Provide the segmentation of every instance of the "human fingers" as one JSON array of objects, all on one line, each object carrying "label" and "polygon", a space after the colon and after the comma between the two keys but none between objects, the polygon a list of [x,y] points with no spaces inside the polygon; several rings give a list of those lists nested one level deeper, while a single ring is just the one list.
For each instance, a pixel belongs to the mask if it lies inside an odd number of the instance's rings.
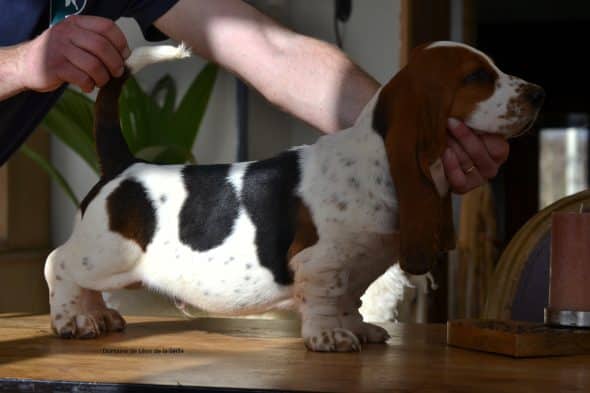
[{"label": "human fingers", "polygon": [[107,67],[102,62],[100,59],[78,47],[74,43],[70,43],[63,49],[64,55],[68,62],[83,72],[93,80],[95,85],[99,87],[104,86],[110,78],[110,74]]},{"label": "human fingers", "polygon": [[442,161],[445,173],[450,187],[454,192],[462,194],[467,192],[482,185],[485,181],[474,167],[471,170],[463,168],[457,155],[452,148],[448,147],[444,152]]},{"label": "human fingers", "polygon": [[503,164],[507,159],[509,155],[510,148],[509,144],[503,136],[488,134],[484,134],[480,136],[489,154],[494,161],[499,164]]},{"label": "human fingers", "polygon": [[85,30],[91,31],[102,36],[110,42],[114,46],[125,60],[130,54],[130,52],[127,41],[124,34],[118,26],[111,20],[106,18],[89,15],[76,15],[65,19],[78,27]]},{"label": "human fingers", "polygon": [[111,75],[117,77],[122,75],[124,71],[124,60],[117,48],[116,48],[105,38],[101,35],[94,32],[76,27],[73,28],[74,32],[70,39],[71,43],[93,56],[106,67],[110,74]]},{"label": "human fingers", "polygon": [[62,81],[76,85],[81,88],[84,92],[88,93],[92,91],[95,87],[95,83],[93,79],[86,73],[82,71],[70,63],[66,63],[57,71],[57,75]]},{"label": "human fingers", "polygon": [[499,164],[492,158],[480,136],[477,135],[463,123],[455,119],[449,119],[448,126],[451,133],[474,166],[484,178],[489,179],[495,176],[499,168]]}]

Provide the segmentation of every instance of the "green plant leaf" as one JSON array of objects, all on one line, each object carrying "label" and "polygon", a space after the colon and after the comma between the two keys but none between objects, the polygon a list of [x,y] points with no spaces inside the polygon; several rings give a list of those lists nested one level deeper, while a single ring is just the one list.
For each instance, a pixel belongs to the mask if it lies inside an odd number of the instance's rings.
[{"label": "green plant leaf", "polygon": [[[217,73],[217,66],[208,63],[200,72],[191,84],[175,112],[174,107],[177,91],[173,80],[168,74],[159,80],[149,96],[142,90],[135,78],[131,76],[123,88],[119,105],[122,131],[132,153],[139,158],[161,164],[180,164],[188,162],[196,163],[196,159],[191,152],[214,85]],[[67,89],[61,98],[43,121],[43,125],[80,156],[95,172],[99,172],[98,159],[96,155],[93,131],[93,102],[83,94]],[[24,145],[23,152],[45,170],[64,190],[70,199],[77,205],[79,203],[68,183],[52,164]]]},{"label": "green plant leaf", "polygon": [[57,169],[48,161],[25,144],[21,146],[20,151],[25,155],[32,160],[44,170],[50,177],[52,179],[57,182],[57,183],[76,206],[79,206],[79,202],[72,189],[69,184]]},{"label": "green plant leaf", "polygon": [[146,146],[157,144],[161,135],[160,125],[161,117],[161,110],[153,99],[142,90],[135,78],[130,77],[123,89],[120,101],[120,107],[122,131],[132,153],[135,153],[142,148]]},{"label": "green plant leaf", "polygon": [[81,127],[83,131],[90,139],[94,139],[93,132],[94,102],[85,95],[72,89],[66,89],[63,94],[62,97],[56,106],[58,107],[64,107],[64,109],[68,109],[69,116],[71,116],[72,120]]},{"label": "green plant leaf", "polygon": [[173,121],[174,113],[174,108],[176,97],[176,86],[174,80],[167,74],[158,80],[151,92],[150,96],[158,108],[150,113],[151,117],[150,122],[151,126],[149,140],[150,144],[157,145],[168,145],[176,143],[174,136],[174,129],[172,133],[166,132],[166,130]]},{"label": "green plant leaf", "polygon": [[194,158],[190,150],[183,147],[171,145],[156,145],[152,146],[148,146],[139,150],[136,154],[136,157],[153,163],[162,164],[184,164],[188,162],[192,162]]},{"label": "green plant leaf", "polygon": [[148,142],[146,135],[149,124],[149,111],[146,107],[145,101],[151,99],[143,91],[134,77],[130,77],[124,85],[119,102],[120,116],[122,131],[130,149],[134,153]]},{"label": "green plant leaf", "polygon": [[99,168],[92,133],[93,124],[92,105],[92,101],[85,96],[67,88],[62,97],[51,111],[47,114],[42,123],[45,128],[55,135],[65,144],[73,150],[98,174]]},{"label": "green plant leaf", "polygon": [[172,122],[169,126],[176,135],[176,144],[180,146],[193,146],[195,141],[213,89],[218,71],[218,67],[214,64],[208,63],[200,72],[189,87],[185,95],[182,99],[175,114]]},{"label": "green plant leaf", "polygon": [[160,95],[163,95],[162,104],[160,106],[164,112],[173,113],[177,94],[175,82],[169,74],[167,74],[157,81],[155,85],[150,94],[153,100],[158,104]]}]

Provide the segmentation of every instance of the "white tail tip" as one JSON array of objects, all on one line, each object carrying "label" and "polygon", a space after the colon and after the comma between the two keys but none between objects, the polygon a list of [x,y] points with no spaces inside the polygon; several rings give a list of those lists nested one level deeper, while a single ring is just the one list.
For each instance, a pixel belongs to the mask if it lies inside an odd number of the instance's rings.
[{"label": "white tail tip", "polygon": [[133,74],[137,72],[146,66],[159,62],[180,59],[190,57],[191,53],[184,43],[179,44],[181,45],[175,46],[170,45],[148,46],[140,47],[133,50],[126,62],[126,64]]}]

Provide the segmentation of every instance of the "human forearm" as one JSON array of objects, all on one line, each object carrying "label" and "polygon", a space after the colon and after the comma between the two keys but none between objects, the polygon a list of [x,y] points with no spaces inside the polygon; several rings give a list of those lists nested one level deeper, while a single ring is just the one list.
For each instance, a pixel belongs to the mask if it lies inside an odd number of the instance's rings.
[{"label": "human forearm", "polygon": [[[331,132],[346,128],[352,125],[365,105],[376,92],[380,85],[376,81],[348,59],[343,53],[333,46],[312,38],[296,35],[292,39],[282,58],[275,60],[280,68],[268,70],[268,75],[262,75],[259,83],[263,88],[263,93],[269,100],[324,132]],[[279,75],[281,69],[287,70]],[[272,81],[280,81],[279,85]]]},{"label": "human forearm", "polygon": [[[378,83],[350,61],[343,53],[330,44],[294,33],[279,25],[241,0],[181,0],[154,23],[156,27],[174,39],[188,43],[196,53],[219,64],[237,74],[263,94],[269,101],[324,132],[331,132],[351,126],[362,109],[379,87]],[[502,140],[491,140],[489,136],[476,136],[463,123],[451,127],[450,138],[456,138],[443,157],[443,165],[453,191],[463,193],[478,186],[495,174],[508,155],[508,144]],[[463,174],[463,164],[475,169]]]},{"label": "human forearm", "polygon": [[21,53],[19,46],[8,47],[0,48],[0,101],[8,98],[21,92],[24,88],[20,82],[19,75],[19,65]]},{"label": "human forearm", "polygon": [[322,131],[331,132],[351,125],[363,107],[378,88],[378,83],[352,63],[343,53],[333,46],[315,39],[294,33],[282,27],[242,1],[234,0],[220,0],[213,2],[206,0],[182,0],[166,14],[156,21],[156,26],[171,37],[189,44],[195,52],[218,63],[241,77],[261,93],[271,102]]}]

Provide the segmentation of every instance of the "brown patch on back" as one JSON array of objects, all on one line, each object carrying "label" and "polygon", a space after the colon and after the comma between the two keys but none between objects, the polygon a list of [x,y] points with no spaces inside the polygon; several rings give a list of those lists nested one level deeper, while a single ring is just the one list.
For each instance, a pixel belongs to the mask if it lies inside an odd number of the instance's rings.
[{"label": "brown patch on back", "polygon": [[299,199],[295,223],[295,236],[288,250],[287,259],[289,261],[302,250],[311,246],[318,242],[318,238],[317,229],[313,221],[308,208]]},{"label": "brown patch on back", "polygon": [[151,241],[155,232],[156,222],[155,211],[151,203],[143,186],[136,181],[130,179],[126,179],[107,197],[107,213],[109,217],[109,229],[120,234],[124,237],[134,241],[145,251],[147,246]]}]

